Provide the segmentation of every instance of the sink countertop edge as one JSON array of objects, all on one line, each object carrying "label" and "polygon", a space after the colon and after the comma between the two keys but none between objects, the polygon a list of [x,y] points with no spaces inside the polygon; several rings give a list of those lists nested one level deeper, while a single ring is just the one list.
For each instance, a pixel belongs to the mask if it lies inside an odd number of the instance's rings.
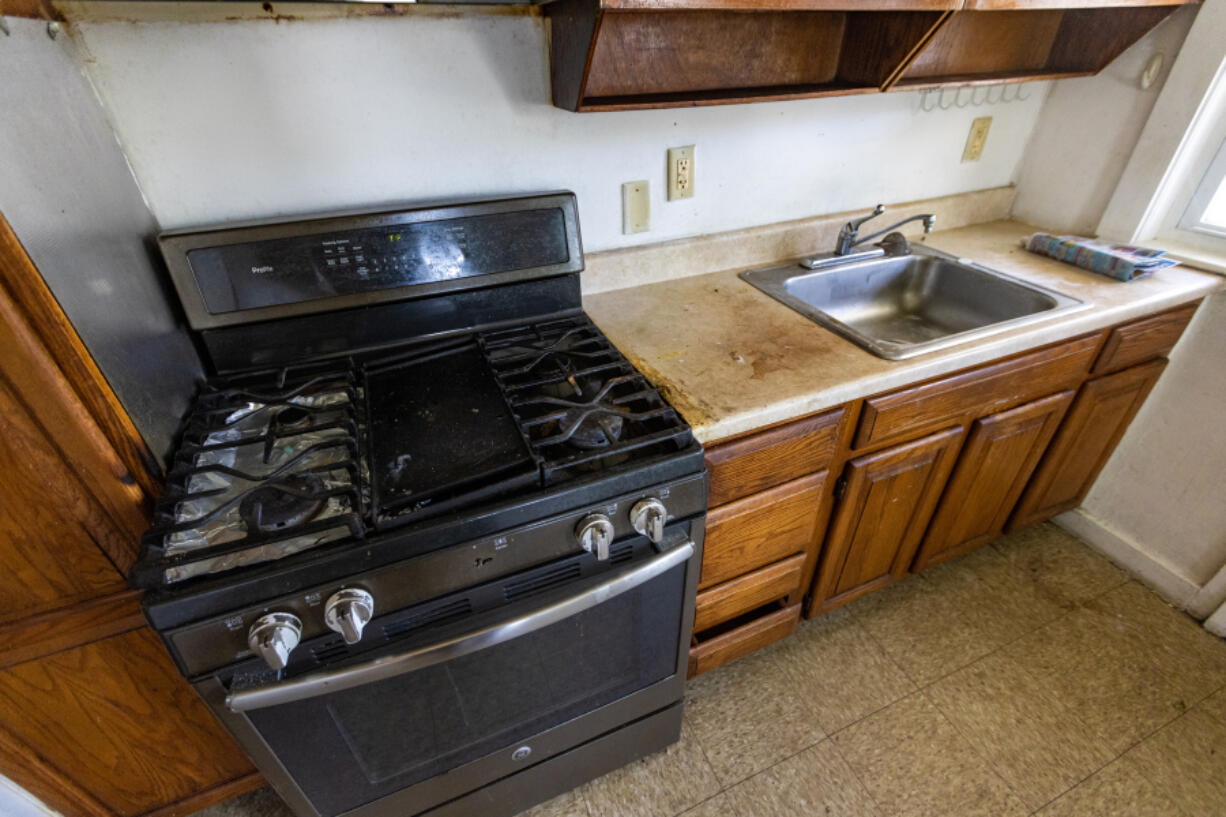
[{"label": "sink countertop edge", "polygon": [[701,443],[711,443],[873,395],[1122,323],[1199,299],[1226,285],[1221,277],[1182,266],[1134,282],[1124,283],[1025,251],[1018,242],[1037,229],[1018,221],[998,221],[932,233],[926,245],[1090,303],[1089,308],[897,362],[877,357],[770,297],[739,278],[742,267],[595,294],[585,298],[585,307],[595,322],[687,419]]}]

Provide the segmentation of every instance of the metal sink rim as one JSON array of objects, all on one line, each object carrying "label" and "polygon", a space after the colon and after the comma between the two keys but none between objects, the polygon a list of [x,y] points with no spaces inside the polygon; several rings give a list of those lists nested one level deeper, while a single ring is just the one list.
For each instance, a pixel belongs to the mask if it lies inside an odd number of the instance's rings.
[{"label": "metal sink rim", "polygon": [[870,271],[889,256],[855,260],[818,269],[810,270],[795,263],[742,271],[738,276],[745,282],[811,320],[882,358],[890,360],[902,360],[959,345],[1089,308],[1090,304],[1082,300],[949,253],[922,245],[912,245],[909,254],[930,256],[1051,298],[1055,303],[1054,307],[916,343],[898,343],[873,337],[843,322],[824,310],[790,293],[786,288],[789,280],[839,274],[860,268]]}]

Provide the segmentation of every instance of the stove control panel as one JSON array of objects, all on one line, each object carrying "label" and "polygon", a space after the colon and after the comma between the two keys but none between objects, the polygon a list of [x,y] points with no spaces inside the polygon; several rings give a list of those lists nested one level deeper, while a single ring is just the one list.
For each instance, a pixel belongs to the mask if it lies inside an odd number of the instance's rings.
[{"label": "stove control panel", "polygon": [[599,513],[593,513],[583,518],[576,529],[576,536],[581,546],[599,560],[606,561],[609,557],[609,550],[615,534],[614,525],[607,515]]}]

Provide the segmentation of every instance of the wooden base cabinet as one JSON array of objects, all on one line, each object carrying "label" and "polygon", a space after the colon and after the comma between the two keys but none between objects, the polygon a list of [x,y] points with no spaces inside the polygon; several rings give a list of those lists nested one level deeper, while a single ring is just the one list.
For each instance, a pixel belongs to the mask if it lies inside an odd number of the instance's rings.
[{"label": "wooden base cabinet", "polygon": [[976,420],[913,566],[912,570],[917,571],[978,547],[1001,534],[1012,510],[1071,403],[1075,392],[1067,390],[1006,411]]},{"label": "wooden base cabinet", "polygon": [[916,440],[853,459],[848,463],[837,507],[826,542],[816,593],[818,611],[832,608],[905,577],[952,468],[963,436],[963,427],[954,427]]},{"label": "wooden base cabinet", "polygon": [[1032,525],[1079,505],[1166,366],[1167,360],[1160,358],[1088,382],[1083,386],[1050,449],[1018,503],[1008,527],[1011,532]]}]

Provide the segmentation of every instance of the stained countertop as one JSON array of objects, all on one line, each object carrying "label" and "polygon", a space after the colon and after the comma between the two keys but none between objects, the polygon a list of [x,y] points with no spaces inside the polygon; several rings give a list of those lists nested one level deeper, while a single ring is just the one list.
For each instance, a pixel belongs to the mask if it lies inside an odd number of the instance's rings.
[{"label": "stained countertop", "polygon": [[585,310],[614,343],[665,395],[689,422],[698,440],[708,443],[912,383],[1137,318],[1198,299],[1226,284],[1221,277],[1181,265],[1126,284],[1023,250],[1019,241],[1037,228],[1009,219],[932,233],[925,244],[1083,300],[1089,308],[965,344],[896,362],[879,358],[767,296],[738,277],[739,268],[609,291],[585,297]]}]

